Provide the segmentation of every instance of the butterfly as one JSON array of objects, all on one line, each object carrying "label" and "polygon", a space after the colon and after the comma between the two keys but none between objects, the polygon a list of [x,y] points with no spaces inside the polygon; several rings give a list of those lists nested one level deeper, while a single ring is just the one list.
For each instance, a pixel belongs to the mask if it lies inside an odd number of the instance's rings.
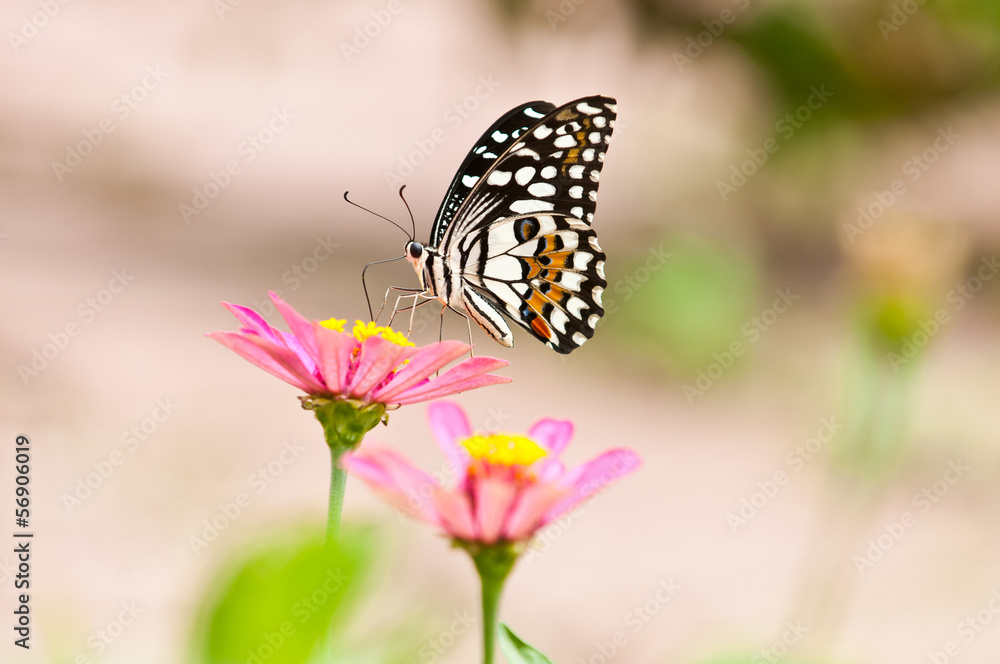
[{"label": "butterfly", "polygon": [[591,226],[595,211],[599,178],[616,118],[616,100],[602,96],[589,96],[558,107],[549,102],[535,101],[520,105],[502,116],[482,135],[459,168],[435,217],[429,242],[422,244],[412,239],[404,246],[404,255],[417,272],[420,288],[414,299],[436,300],[475,321],[492,339],[507,347],[513,346],[513,335],[504,314],[558,353],[570,353],[591,338],[603,313],[602,294],[607,285],[604,270],[606,257]]}]

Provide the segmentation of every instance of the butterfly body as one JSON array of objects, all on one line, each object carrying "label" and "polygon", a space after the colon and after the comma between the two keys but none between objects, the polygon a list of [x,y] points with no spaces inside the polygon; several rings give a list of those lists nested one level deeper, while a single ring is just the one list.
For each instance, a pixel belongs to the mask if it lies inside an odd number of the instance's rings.
[{"label": "butterfly body", "polygon": [[494,340],[509,348],[514,338],[504,313],[557,352],[568,353],[588,341],[604,311],[600,300],[607,283],[604,274],[605,256],[591,227],[601,167],[616,117],[615,100],[596,96],[579,99],[558,108],[547,102],[530,102],[511,110],[486,131],[460,167],[439,210],[427,246],[411,240],[403,251],[418,275],[423,298],[434,299],[477,322]]}]

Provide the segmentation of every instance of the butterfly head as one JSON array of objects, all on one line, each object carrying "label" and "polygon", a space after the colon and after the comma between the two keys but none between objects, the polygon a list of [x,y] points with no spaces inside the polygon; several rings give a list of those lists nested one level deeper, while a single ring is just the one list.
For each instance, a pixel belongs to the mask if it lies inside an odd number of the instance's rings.
[{"label": "butterfly head", "polygon": [[421,280],[421,287],[426,287],[424,276],[426,264],[428,256],[428,251],[421,243],[414,241],[409,241],[404,247],[404,256],[413,267]]}]

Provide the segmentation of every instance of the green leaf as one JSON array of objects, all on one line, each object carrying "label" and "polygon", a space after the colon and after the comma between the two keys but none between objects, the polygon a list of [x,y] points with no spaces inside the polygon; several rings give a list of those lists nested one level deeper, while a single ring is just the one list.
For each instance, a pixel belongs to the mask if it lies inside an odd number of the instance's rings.
[{"label": "green leaf", "polygon": [[270,536],[267,543],[243,553],[217,576],[217,580],[203,602],[195,645],[197,659],[205,664],[233,664],[259,660],[268,664],[301,664],[307,661],[328,634],[336,634],[366,570],[373,546],[369,534],[355,531],[342,533],[338,547],[325,545],[320,528],[289,532],[280,537]]},{"label": "green leaf", "polygon": [[529,645],[524,642],[509,629],[505,624],[501,623],[498,631],[501,650],[509,664],[553,664],[551,660]]}]

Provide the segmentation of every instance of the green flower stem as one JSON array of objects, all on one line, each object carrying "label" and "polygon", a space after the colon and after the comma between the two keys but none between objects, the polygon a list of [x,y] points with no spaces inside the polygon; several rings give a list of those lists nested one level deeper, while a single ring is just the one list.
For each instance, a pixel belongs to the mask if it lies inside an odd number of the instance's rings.
[{"label": "green flower stem", "polygon": [[330,446],[331,456],[331,477],[326,535],[327,542],[332,543],[337,540],[339,533],[343,501],[344,500],[347,477],[347,472],[338,464],[346,449]]},{"label": "green flower stem", "polygon": [[340,460],[345,453],[354,449],[360,444],[366,433],[379,423],[387,420],[384,405],[377,403],[371,404],[350,400],[332,400],[316,396],[302,397],[303,408],[312,410],[323,427],[326,441],[331,453],[331,478],[326,535],[328,543],[334,543],[338,537],[347,476],[340,464]]},{"label": "green flower stem", "polygon": [[495,654],[498,625],[498,610],[503,586],[517,558],[517,553],[511,545],[499,545],[495,546],[485,546],[476,550],[469,549],[481,579],[483,626],[483,664],[493,664]]}]

